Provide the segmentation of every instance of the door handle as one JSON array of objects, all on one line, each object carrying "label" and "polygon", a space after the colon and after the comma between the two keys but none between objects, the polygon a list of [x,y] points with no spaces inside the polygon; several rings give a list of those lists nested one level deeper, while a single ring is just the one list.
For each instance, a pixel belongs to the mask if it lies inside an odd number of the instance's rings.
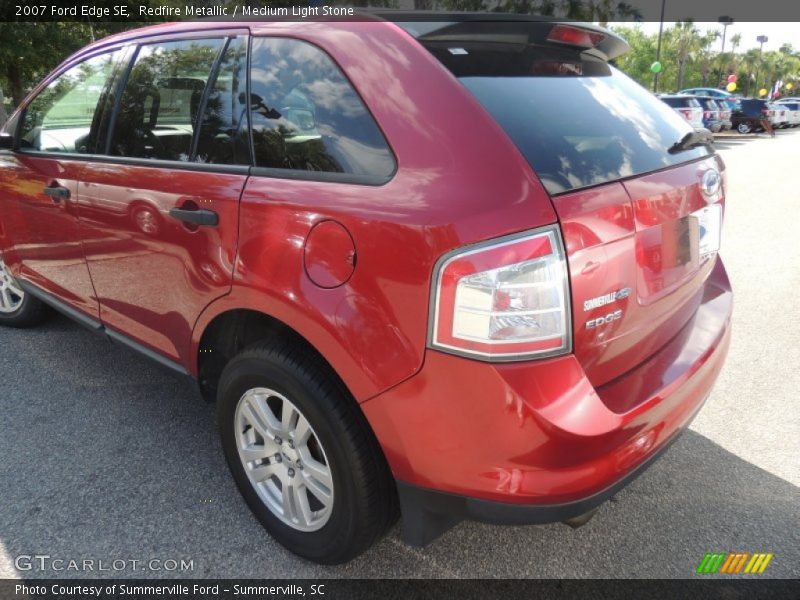
[{"label": "door handle", "polygon": [[56,185],[52,185],[44,188],[44,194],[50,196],[54,203],[58,203],[62,201],[70,198],[70,192],[68,188]]},{"label": "door handle", "polygon": [[169,212],[170,216],[180,221],[198,226],[217,226],[219,222],[218,214],[214,211],[202,209],[186,209],[172,208]]}]

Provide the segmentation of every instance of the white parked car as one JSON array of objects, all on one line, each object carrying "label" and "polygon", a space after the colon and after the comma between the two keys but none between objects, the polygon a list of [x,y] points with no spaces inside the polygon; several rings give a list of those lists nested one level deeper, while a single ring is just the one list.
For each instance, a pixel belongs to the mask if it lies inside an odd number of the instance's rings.
[{"label": "white parked car", "polygon": [[789,111],[783,103],[770,102],[767,106],[768,110],[767,114],[770,122],[774,129],[789,127]]},{"label": "white parked car", "polygon": [[789,127],[796,127],[800,126],[800,99],[795,99],[797,100],[778,103],[775,104],[779,104],[786,109],[788,113]]},{"label": "white parked car", "polygon": [[703,121],[703,108],[698,100],[691,95],[679,94],[677,95],[664,95],[660,96],[661,100],[671,107],[697,130],[704,128]]}]

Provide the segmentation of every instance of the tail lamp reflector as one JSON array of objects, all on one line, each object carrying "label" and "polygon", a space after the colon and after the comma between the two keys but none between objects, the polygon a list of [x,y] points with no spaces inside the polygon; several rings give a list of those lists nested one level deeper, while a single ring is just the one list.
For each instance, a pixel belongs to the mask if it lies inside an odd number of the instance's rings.
[{"label": "tail lamp reflector", "polygon": [[436,273],[433,303],[433,320],[430,339],[432,347],[453,353],[486,360],[509,361],[556,355],[568,352],[571,344],[570,313],[566,262],[558,226],[549,227],[451,254],[441,262]]}]

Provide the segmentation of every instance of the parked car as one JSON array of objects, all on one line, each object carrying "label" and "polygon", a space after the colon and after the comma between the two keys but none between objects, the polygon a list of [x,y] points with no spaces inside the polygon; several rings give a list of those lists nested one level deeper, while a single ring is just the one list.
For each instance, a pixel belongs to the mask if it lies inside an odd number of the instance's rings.
[{"label": "parked car", "polygon": [[768,112],[768,116],[771,123],[775,129],[785,128],[789,127],[790,118],[789,117],[789,112],[784,104],[770,102],[767,104]]},{"label": "parked car", "polygon": [[703,110],[703,126],[707,129],[714,133],[720,132],[723,128],[722,111],[720,107],[713,98],[709,97],[697,96],[697,99]]},{"label": "parked car", "polygon": [[690,88],[679,91],[678,94],[684,94],[696,96],[702,96],[711,97],[719,101],[724,101],[724,105],[731,111],[735,110],[739,107],[740,97],[728,91],[715,88],[703,87],[698,88]]},{"label": "parked car", "polygon": [[732,122],[731,118],[732,114],[732,110],[728,109],[725,101],[714,100],[718,106],[720,110],[719,116],[721,123],[721,131],[726,131],[732,129]]},{"label": "parked car", "polygon": [[[464,518],[499,523],[583,522],[665,450],[700,410],[721,369],[729,346],[733,295],[718,251],[727,184],[724,163],[683,118],[607,62],[628,49],[621,37],[600,27],[516,17],[423,22],[405,21],[331,21],[323,23],[187,21],[131,31],[98,41],[67,59],[23,102],[0,135],[0,324],[22,327],[39,323],[48,306],[196,381],[203,396],[216,402],[222,446],[236,484],[256,517],[279,543],[309,560],[334,564],[351,559],[373,544],[402,513],[404,537],[423,546]],[[145,198],[152,214],[131,224],[126,207]]]},{"label": "parked car", "polygon": [[739,109],[733,112],[732,117],[733,127],[740,133],[745,134],[753,132],[759,132],[764,130],[764,121],[769,119],[769,114],[768,101],[761,99],[745,98],[741,100]]},{"label": "parked car", "polygon": [[786,108],[788,115],[789,127],[797,127],[800,123],[800,102],[785,102],[780,104]]},{"label": "parked car", "polygon": [[691,126],[697,130],[704,128],[703,119],[703,109],[700,103],[695,97],[688,95],[661,95],[659,98],[687,121]]}]

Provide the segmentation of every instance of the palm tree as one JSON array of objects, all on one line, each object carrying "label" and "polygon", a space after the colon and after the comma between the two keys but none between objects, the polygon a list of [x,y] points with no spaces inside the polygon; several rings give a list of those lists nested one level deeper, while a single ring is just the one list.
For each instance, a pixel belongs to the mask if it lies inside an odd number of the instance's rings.
[{"label": "palm tree", "polygon": [[732,50],[733,54],[736,54],[738,48],[741,43],[742,36],[739,32],[731,37],[731,42]]},{"label": "palm tree", "polygon": [[741,57],[739,69],[745,74],[744,81],[744,86],[743,96],[749,96],[751,85],[755,84],[757,89],[757,81],[755,81],[756,75],[759,71],[761,60],[759,49],[754,49],[747,50]]},{"label": "palm tree", "polygon": [[695,61],[699,68],[702,80],[701,82],[703,87],[707,87],[709,82],[710,75],[715,71],[716,56],[709,48],[705,48],[696,53],[696,61]]},{"label": "palm tree", "polygon": [[668,45],[672,46],[678,68],[676,88],[679,90],[683,88],[683,84],[687,64],[701,49],[707,45],[706,36],[701,36],[699,31],[691,20],[678,22],[669,32],[666,37]]}]

